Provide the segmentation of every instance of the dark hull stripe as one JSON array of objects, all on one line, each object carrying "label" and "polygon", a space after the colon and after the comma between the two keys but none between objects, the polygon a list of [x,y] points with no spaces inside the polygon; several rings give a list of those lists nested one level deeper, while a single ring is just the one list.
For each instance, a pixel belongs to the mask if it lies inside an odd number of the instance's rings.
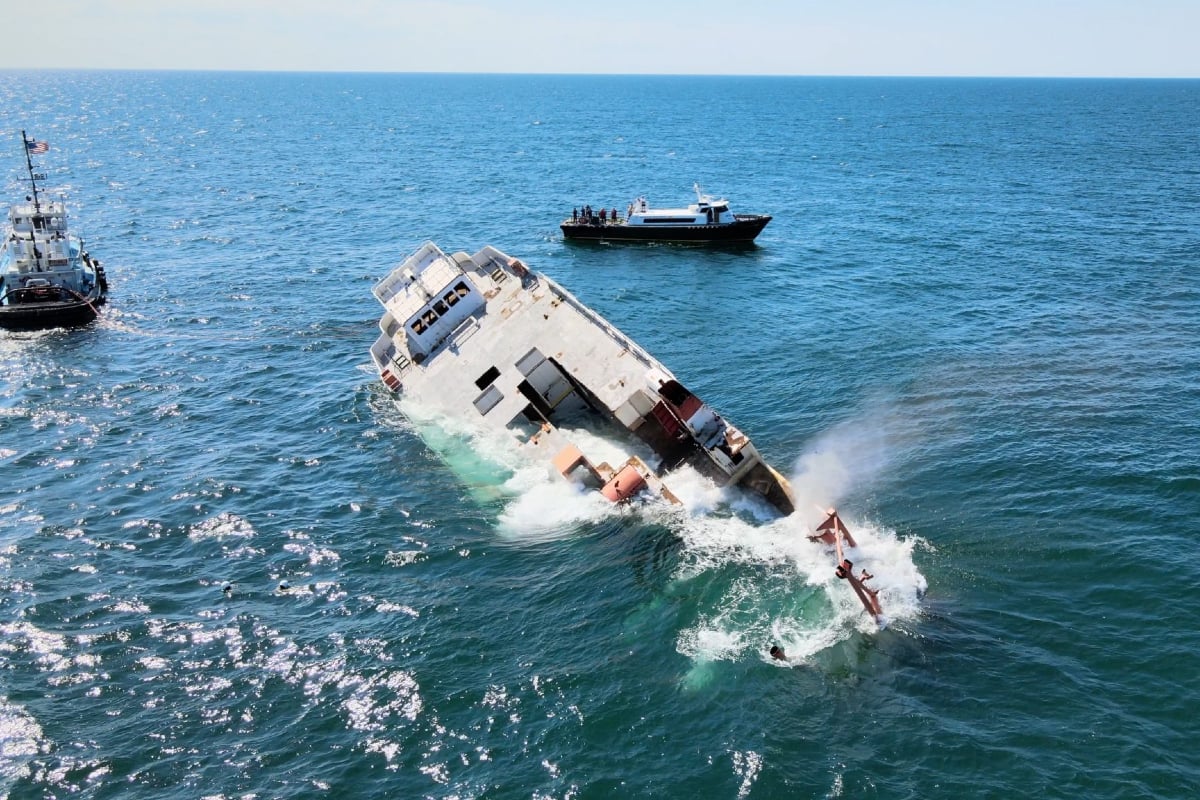
[{"label": "dark hull stripe", "polygon": [[748,242],[753,240],[773,218],[768,215],[739,215],[736,222],[718,225],[629,225],[622,223],[615,225],[607,225],[564,222],[560,226],[565,238],[614,241],[702,242]]},{"label": "dark hull stripe", "polygon": [[57,327],[67,327],[83,325],[93,321],[97,316],[96,306],[104,302],[104,295],[91,299],[91,304],[83,301],[67,302],[24,303],[11,305],[0,306],[0,329],[19,330],[33,330]]}]

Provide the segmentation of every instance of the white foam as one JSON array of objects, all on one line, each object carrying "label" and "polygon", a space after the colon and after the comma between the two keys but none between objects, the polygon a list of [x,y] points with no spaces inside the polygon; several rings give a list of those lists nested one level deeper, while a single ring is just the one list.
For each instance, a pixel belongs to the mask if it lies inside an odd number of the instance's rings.
[{"label": "white foam", "polygon": [[[689,466],[662,476],[665,485],[681,500],[681,507],[655,501],[615,507],[600,495],[562,480],[547,464],[528,460],[506,435],[474,428],[462,421],[434,415],[406,400],[400,408],[426,441],[456,471],[464,470],[474,481],[491,471],[493,496],[505,504],[499,516],[502,535],[532,542],[573,536],[579,525],[619,514],[637,514],[672,528],[684,541],[674,581],[685,582],[705,573],[731,572],[731,581],[720,597],[701,599],[694,621],[679,632],[676,650],[694,660],[695,667],[684,682],[695,687],[705,684],[712,663],[751,655],[772,661],[767,651],[772,642],[785,647],[791,664],[800,663],[855,632],[877,632],[881,624],[865,611],[849,583],[836,577],[833,548],[808,539],[830,505],[877,479],[889,464],[889,450],[903,428],[902,420],[878,406],[828,432],[797,460],[792,481],[798,512],[781,519],[762,499],[736,489],[721,488]],[[916,539],[901,540],[894,532],[842,510],[841,515],[858,544],[844,552],[858,574],[867,569],[885,612],[882,624],[916,615],[926,582],[911,559]],[[639,444],[606,439],[588,430],[564,429],[564,433],[596,462],[622,463],[631,451],[651,464],[656,459]]]},{"label": "white foam", "polygon": [[[546,540],[572,536],[580,523],[592,522],[619,511],[598,493],[584,490],[554,474],[549,463],[528,459],[507,434],[471,426],[463,421],[437,414],[408,400],[400,400],[399,408],[424,442],[437,453],[465,484],[505,504],[499,518],[501,533],[512,539]],[[569,435],[595,461],[625,461],[621,448],[586,431],[570,430]]]},{"label": "white foam", "polygon": [[623,510],[614,506],[598,492],[588,490],[536,468],[528,468],[517,472],[503,488],[511,497],[499,518],[500,530],[505,536],[525,540],[549,540],[569,537],[575,533],[579,524],[596,521]]}]

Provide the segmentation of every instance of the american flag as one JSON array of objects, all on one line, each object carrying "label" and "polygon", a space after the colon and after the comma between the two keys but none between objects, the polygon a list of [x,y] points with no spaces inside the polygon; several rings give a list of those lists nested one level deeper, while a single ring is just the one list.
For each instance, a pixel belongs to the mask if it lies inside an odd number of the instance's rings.
[{"label": "american flag", "polygon": [[26,140],[25,144],[28,152],[31,154],[41,154],[46,153],[49,149],[49,144],[45,141]]}]

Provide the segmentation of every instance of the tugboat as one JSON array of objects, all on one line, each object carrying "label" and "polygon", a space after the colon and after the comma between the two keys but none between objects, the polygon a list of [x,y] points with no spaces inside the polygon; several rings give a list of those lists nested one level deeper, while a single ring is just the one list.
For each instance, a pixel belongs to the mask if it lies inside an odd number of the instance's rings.
[{"label": "tugboat", "polygon": [[[722,486],[739,486],[788,515],[796,504],[788,481],[764,460],[748,436],[691,392],[658,360],[554,281],[489,245],[472,256],[462,251],[449,256],[429,241],[375,286],[372,292],[385,308],[370,356],[386,387],[447,416],[512,438],[514,447],[552,466],[562,477],[619,503],[646,492],[676,502],[663,477],[685,463]],[[572,426],[604,427],[626,441],[621,463],[599,462],[571,437]]]},{"label": "tugboat", "polygon": [[715,199],[702,191],[698,184],[693,185],[698,200],[684,208],[652,208],[643,196],[628,205],[625,216],[619,216],[616,208],[594,210],[589,206],[573,210],[572,216],[561,223],[560,227],[566,239],[589,240],[696,243],[751,243],[772,219],[771,215],[731,213],[727,199]]},{"label": "tugboat", "polygon": [[14,203],[9,210],[8,227],[0,244],[0,328],[22,330],[83,325],[96,319],[107,295],[108,283],[103,266],[83,249],[83,241],[69,232],[66,206],[64,198],[46,198],[39,192],[38,181],[46,176],[33,170],[32,157],[50,150],[47,142],[29,139],[23,129],[22,139],[32,193],[22,202]]}]

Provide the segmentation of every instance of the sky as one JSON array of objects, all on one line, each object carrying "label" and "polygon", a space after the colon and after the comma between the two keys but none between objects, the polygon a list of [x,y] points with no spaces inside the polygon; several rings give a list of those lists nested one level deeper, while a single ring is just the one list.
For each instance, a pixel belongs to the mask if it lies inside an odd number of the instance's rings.
[{"label": "sky", "polygon": [[[1200,0],[691,0],[54,0],[56,27],[39,24],[24,36],[20,19],[34,7],[26,0],[0,0],[8,24],[0,68],[255,70],[283,71],[778,75],[1132,77],[1200,77]],[[61,36],[60,47],[47,46],[48,35]]]}]

